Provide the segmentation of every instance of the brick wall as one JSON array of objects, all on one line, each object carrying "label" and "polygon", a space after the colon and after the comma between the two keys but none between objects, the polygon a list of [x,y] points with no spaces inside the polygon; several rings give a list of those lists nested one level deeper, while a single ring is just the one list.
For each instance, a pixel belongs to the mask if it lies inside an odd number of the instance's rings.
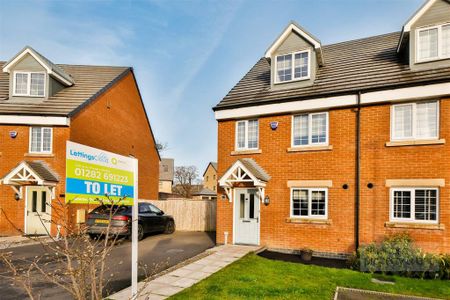
[{"label": "brick wall", "polygon": [[[441,252],[450,252],[450,192],[448,187],[450,183],[450,137],[449,133],[450,127],[450,99],[440,100],[440,138],[447,140],[444,145],[431,145],[395,147],[386,147],[385,145],[390,139],[390,105],[382,105],[367,107],[362,110],[361,117],[361,197],[361,243],[367,243],[374,240],[381,240],[384,235],[396,232],[408,232],[416,241],[419,246],[428,251]],[[386,187],[386,179],[431,179],[444,178],[446,186],[439,189],[440,198],[439,205],[439,223],[446,229],[419,229],[391,228],[385,227],[385,223],[389,221],[389,187]],[[369,181],[375,185],[372,189],[366,188]]]},{"label": "brick wall", "polygon": [[[219,179],[235,160],[241,157],[251,157],[263,168],[268,172],[271,178],[266,187],[265,194],[271,198],[270,206],[261,205],[260,227],[261,233],[260,244],[273,248],[299,248],[308,247],[318,251],[329,252],[351,252],[354,247],[354,221],[353,217],[354,203],[355,137],[355,119],[354,112],[348,108],[344,110],[334,110],[329,112],[330,134],[329,142],[333,147],[332,151],[286,152],[291,145],[291,115],[263,117],[259,119],[260,145],[263,153],[243,156],[232,156],[230,152],[234,151],[235,121],[224,121],[218,123],[219,131],[218,158]],[[332,180],[333,186],[328,190],[330,199],[339,199],[339,201],[330,200],[328,210],[330,224],[298,224],[286,222],[290,215],[290,189],[287,185],[287,180]],[[224,230],[229,232],[229,242],[232,242],[232,203],[218,199],[217,224],[217,243],[223,243]],[[279,121],[278,129],[272,130],[269,125],[271,121]],[[350,186],[346,190],[342,188],[343,183]]]},{"label": "brick wall", "polygon": [[[45,161],[63,180],[65,176],[65,143],[68,138],[70,133],[68,127],[53,127],[53,154],[40,156],[28,154],[29,150],[29,139],[30,127],[21,125],[1,125],[0,130],[0,176],[3,177],[19,164],[22,160],[40,160]],[[0,185],[0,236],[5,235],[15,235],[19,234],[13,227],[24,229],[25,203],[25,197],[17,202],[14,198],[14,193],[10,186]],[[56,186],[56,196],[63,194],[65,190],[64,181]],[[17,137],[13,139],[9,137],[9,131],[18,131]],[[53,232],[56,233],[55,228],[51,228]],[[59,200],[64,201],[64,197]]]},{"label": "brick wall", "polygon": [[159,158],[155,146],[154,140],[146,118],[145,114],[132,73],[130,73],[122,79],[88,106],[72,118],[70,139],[75,142],[127,156],[132,155],[139,160],[139,197],[146,199],[157,199],[158,195],[159,175]]},{"label": "brick wall", "polygon": [[[53,127],[53,154],[44,156],[28,155],[30,126],[12,126],[0,125],[0,176],[2,177],[10,171],[22,160],[42,160],[47,162],[53,170],[57,172],[61,179],[56,189],[57,198],[54,202],[66,200],[59,195],[65,193],[64,183],[65,171],[66,141],[70,139],[75,142],[125,155],[132,155],[139,159],[139,198],[158,199],[159,161],[151,131],[148,125],[146,118],[132,74],[131,72],[79,113],[72,119],[70,127]],[[20,234],[13,227],[24,229],[24,207],[25,199],[15,201],[13,190],[8,186],[0,185],[0,207],[2,211],[0,215],[0,236]],[[84,205],[73,205],[70,210],[70,217],[74,222],[77,208],[89,209]],[[12,130],[17,131],[19,135],[14,139],[10,138],[8,132]],[[52,234],[56,234],[56,227],[52,226]],[[54,221],[56,211],[52,211]]]},{"label": "brick wall", "polygon": [[[298,249],[305,247],[321,252],[348,253],[354,251],[354,227],[356,124],[355,113],[351,108],[329,111],[329,125],[330,131],[329,144],[333,146],[333,150],[309,152],[287,152],[291,142],[291,115],[286,115],[263,117],[259,119],[260,154],[233,156],[235,137],[235,120],[218,121],[218,157],[219,179],[238,158],[251,157],[273,177],[267,184],[265,194],[270,196],[271,202],[269,206],[261,205],[260,228],[261,236],[260,243],[271,248]],[[366,243],[381,239],[384,235],[407,230],[415,239],[418,245],[426,250],[437,252],[450,252],[450,204],[448,187],[440,188],[440,222],[446,230],[386,228],[385,223],[389,221],[389,188],[385,187],[385,179],[430,178],[445,178],[447,186],[450,182],[449,138],[450,121],[449,117],[450,101],[440,101],[440,137],[448,140],[445,145],[394,147],[384,146],[390,139],[390,105],[383,105],[364,107],[361,112],[361,194],[360,239],[361,243]],[[329,224],[298,224],[286,222],[290,212],[290,190],[287,186],[287,180],[332,180],[333,185],[329,190],[328,214]],[[217,219],[217,243],[224,243],[224,231],[229,231],[229,242],[232,242],[233,206],[229,201],[218,200]],[[272,130],[268,124],[272,121],[279,121],[278,130]],[[366,188],[369,182],[375,184],[373,189]],[[343,189],[343,184],[348,184],[349,188]],[[224,192],[219,190],[219,200]]]}]

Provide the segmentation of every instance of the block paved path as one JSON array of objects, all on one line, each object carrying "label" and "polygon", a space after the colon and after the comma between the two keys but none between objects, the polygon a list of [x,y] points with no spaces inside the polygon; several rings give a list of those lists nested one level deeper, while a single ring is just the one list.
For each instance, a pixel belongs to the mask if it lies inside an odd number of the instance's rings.
[{"label": "block paved path", "polygon": [[[256,251],[261,248],[257,246],[227,245],[221,245],[208,250],[211,254],[207,256],[147,282],[140,282],[138,286],[139,294],[137,300],[154,300],[165,299],[183,290],[208,277],[228,265],[244,256],[250,252]],[[108,297],[109,299],[120,300],[130,299],[131,294],[130,287]]]}]

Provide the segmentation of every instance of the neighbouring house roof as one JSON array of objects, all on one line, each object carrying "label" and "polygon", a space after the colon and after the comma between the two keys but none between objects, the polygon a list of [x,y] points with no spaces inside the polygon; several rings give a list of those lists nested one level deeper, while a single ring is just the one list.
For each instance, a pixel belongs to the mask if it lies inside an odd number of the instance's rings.
[{"label": "neighbouring house roof", "polygon": [[31,182],[55,182],[53,183],[59,182],[59,178],[58,174],[51,169],[44,161],[21,161],[19,164],[6,174],[3,176],[2,181],[6,184],[10,184],[16,181],[14,179],[20,179],[18,182],[25,184],[28,179]]},{"label": "neighbouring house roof", "polygon": [[[133,69],[129,67],[99,66],[73,65],[58,64],[54,66],[73,78],[74,84],[63,89],[47,99],[32,101],[16,101],[9,98],[9,74],[4,72],[0,72],[0,114],[15,114],[38,115],[71,116],[96,98]],[[0,65],[6,64],[0,61]]]},{"label": "neighbouring house roof", "polygon": [[[160,164],[160,170],[159,179],[165,181],[173,181],[174,177],[174,159],[170,158],[162,158]],[[167,170],[166,172],[164,166],[167,166]]]},{"label": "neighbouring house roof", "polygon": [[217,193],[207,188],[204,188],[199,191],[191,194],[194,196],[216,196],[217,194]]},{"label": "neighbouring house roof", "polygon": [[325,64],[317,69],[316,79],[311,86],[285,89],[271,89],[270,68],[271,60],[265,57],[261,58],[251,69],[213,109],[220,110],[246,106],[301,100],[319,96],[323,97],[341,95],[366,91],[388,89],[396,87],[440,82],[450,80],[450,67],[417,71],[412,71],[407,61],[397,54],[397,47],[401,32],[396,32],[387,34],[322,46]]},{"label": "neighbouring house roof", "polygon": [[206,168],[202,176],[203,177],[204,177],[210,165],[211,166],[212,166],[217,173],[218,168],[217,170],[217,162],[209,162],[209,163]]},{"label": "neighbouring house roof", "polygon": [[[177,184],[171,188],[174,194],[181,194],[183,192],[183,188],[182,185],[178,184]],[[191,194],[197,193],[203,189],[203,185],[193,184],[195,185],[191,185]]]}]

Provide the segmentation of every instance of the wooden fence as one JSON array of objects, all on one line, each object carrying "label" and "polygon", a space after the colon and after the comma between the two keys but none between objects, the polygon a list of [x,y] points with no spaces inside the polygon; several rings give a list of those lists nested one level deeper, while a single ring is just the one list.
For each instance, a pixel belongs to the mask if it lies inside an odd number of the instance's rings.
[{"label": "wooden fence", "polygon": [[202,200],[180,199],[171,199],[169,200],[149,200],[152,203],[165,212],[165,213],[174,217],[176,225],[176,229],[182,231],[216,231],[216,200]]}]

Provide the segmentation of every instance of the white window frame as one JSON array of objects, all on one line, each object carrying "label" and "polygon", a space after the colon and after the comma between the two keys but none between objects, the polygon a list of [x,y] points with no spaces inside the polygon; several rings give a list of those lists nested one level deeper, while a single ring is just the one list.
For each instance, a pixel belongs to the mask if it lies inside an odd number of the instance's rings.
[{"label": "white window frame", "polygon": [[[311,51],[312,50],[308,49],[291,53],[287,53],[278,55],[275,56],[274,69],[275,74],[274,75],[274,83],[279,84],[296,81],[309,80],[311,77]],[[278,57],[283,56],[285,56],[290,54],[292,59],[291,80],[281,81],[278,80],[278,76],[277,63]],[[295,73],[295,56],[296,54],[300,54],[302,53],[308,53],[308,73],[306,77],[294,78]]]},{"label": "white window frame", "polygon": [[[328,188],[300,187],[291,187],[290,190],[290,218],[295,219],[317,219],[324,220],[328,219]],[[308,214],[307,216],[295,215],[293,213],[293,191],[296,190],[308,190]],[[312,198],[311,196],[313,191],[324,191],[325,193],[325,215],[312,215],[311,212],[312,204],[311,206]]]},{"label": "white window frame", "polygon": [[[260,141],[259,140],[260,127],[259,126],[259,120],[257,119],[251,119],[247,120],[239,120],[235,122],[235,150],[241,151],[244,150],[258,150],[259,148]],[[258,123],[257,145],[255,148],[249,148],[248,145],[248,127],[249,121],[257,121]],[[245,123],[244,130],[244,142],[245,146],[243,147],[239,147],[238,138],[238,124],[241,123]]]},{"label": "white window frame", "polygon": [[[38,126],[31,126],[29,130],[29,153],[38,154],[52,154],[53,152],[53,129],[52,127]],[[32,128],[41,128],[41,151],[32,151]],[[44,129],[50,129],[50,150],[48,151],[43,151],[43,135]]]},{"label": "white window frame", "polygon": [[[317,146],[325,146],[329,145],[329,113],[327,112],[314,112],[316,113],[311,113],[297,114],[293,115],[291,119],[291,147],[294,148],[308,147]],[[299,116],[303,116],[301,115],[307,115],[308,117],[308,144],[302,145],[295,145],[294,142],[294,121],[295,117]],[[315,115],[319,115],[321,114],[325,114],[326,116],[326,140],[325,142],[317,143],[312,143],[312,116]]]},{"label": "white window frame", "polygon": [[[443,51],[442,46],[443,45],[442,38],[442,27],[448,25],[450,25],[450,23],[444,23],[438,25],[422,27],[416,29],[415,38],[416,45],[415,49],[416,51],[415,55],[415,59],[416,63],[427,62],[439,60],[446,59],[450,58],[450,53],[447,57],[442,54]],[[438,43],[438,53],[437,57],[428,58],[424,59],[420,59],[419,56],[420,50],[419,35],[421,31],[429,30],[432,29],[437,29],[438,31],[437,41]]]},{"label": "white window frame", "polygon": [[[35,97],[40,98],[45,97],[46,93],[46,87],[47,83],[46,74],[45,72],[32,72],[18,71],[14,71],[13,74],[13,84],[12,95],[14,96],[18,96]],[[43,74],[44,76],[44,95],[31,95],[31,74]],[[27,93],[24,94],[20,94],[16,93],[16,74],[27,74]]]},{"label": "white window frame", "polygon": [[[439,207],[440,197],[439,188],[433,187],[391,187],[390,190],[390,212],[389,214],[390,222],[405,223],[413,223],[434,224],[439,224]],[[415,220],[415,190],[436,190],[436,220]],[[411,192],[411,207],[410,218],[398,218],[394,217],[394,191],[407,191]]]},{"label": "white window frame", "polygon": [[[437,117],[436,123],[437,125],[436,132],[436,136],[432,137],[416,137],[417,129],[417,104],[422,102],[411,102],[391,105],[391,109],[390,114],[391,114],[390,121],[391,122],[390,127],[390,141],[402,141],[425,140],[435,140],[439,139],[440,131],[440,109],[439,100],[433,101],[426,101],[421,103],[430,102],[436,103]],[[406,106],[410,106],[408,105],[413,105],[412,112],[412,136],[410,137],[399,138],[394,136],[395,112],[394,113],[395,107]]]}]

